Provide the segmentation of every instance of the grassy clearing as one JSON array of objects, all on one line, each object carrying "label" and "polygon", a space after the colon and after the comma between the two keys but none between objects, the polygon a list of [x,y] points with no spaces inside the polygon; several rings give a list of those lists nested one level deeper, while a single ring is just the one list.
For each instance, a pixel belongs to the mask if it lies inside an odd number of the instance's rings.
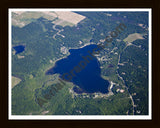
[{"label": "grassy clearing", "polygon": [[12,76],[12,88],[21,82],[21,79],[16,77]]},{"label": "grassy clearing", "polygon": [[132,43],[134,41],[138,39],[145,39],[142,37],[144,36],[138,33],[136,33],[128,35],[128,37],[124,39],[124,42]]}]

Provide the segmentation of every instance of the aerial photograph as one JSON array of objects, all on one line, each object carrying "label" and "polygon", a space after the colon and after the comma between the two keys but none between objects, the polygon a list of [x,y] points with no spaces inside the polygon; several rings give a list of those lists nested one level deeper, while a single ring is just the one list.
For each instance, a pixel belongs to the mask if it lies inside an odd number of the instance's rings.
[{"label": "aerial photograph", "polygon": [[107,116],[126,116],[130,117],[139,116],[146,116],[150,115],[150,91],[151,87],[150,82],[150,46],[150,22],[149,18],[150,14],[150,10],[124,10],[90,9],[9,9],[9,19],[10,23],[9,28],[10,32],[9,41],[9,66],[10,72],[9,81],[9,112],[10,116],[26,116],[30,117],[35,116],[45,117],[49,116],[53,117],[60,116],[73,116],[73,115],[82,117],[89,116],[103,116],[104,119]]}]

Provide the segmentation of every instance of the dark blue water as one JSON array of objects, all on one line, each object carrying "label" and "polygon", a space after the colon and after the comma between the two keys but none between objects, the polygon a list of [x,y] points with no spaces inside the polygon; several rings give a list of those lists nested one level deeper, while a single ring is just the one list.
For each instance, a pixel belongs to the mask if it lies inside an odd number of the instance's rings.
[{"label": "dark blue water", "polygon": [[67,58],[62,59],[56,62],[55,66],[46,72],[47,75],[53,74],[57,73],[60,74],[60,78],[67,81],[73,82],[74,84],[79,86],[79,89],[75,88],[74,88],[77,93],[81,92],[92,93],[96,92],[107,93],[108,91],[109,82],[101,77],[101,73],[100,64],[96,57],[91,54],[94,48],[97,48],[97,45],[91,45],[78,49],[73,49],[69,50],[70,54]]},{"label": "dark blue water", "polygon": [[15,49],[16,53],[14,54],[18,54],[24,51],[25,50],[25,46],[23,45],[20,45],[13,47]]}]

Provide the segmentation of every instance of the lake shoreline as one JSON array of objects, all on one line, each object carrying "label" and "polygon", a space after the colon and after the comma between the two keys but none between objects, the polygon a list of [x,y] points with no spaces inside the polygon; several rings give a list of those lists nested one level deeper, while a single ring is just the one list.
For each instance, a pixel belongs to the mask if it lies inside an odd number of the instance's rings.
[{"label": "lake shoreline", "polygon": [[[100,67],[99,62],[95,56],[89,54],[89,51],[93,51],[93,49],[97,48],[97,45],[92,43],[93,44],[89,43],[84,46],[78,49],[73,49],[73,51],[71,51],[72,49],[69,50],[70,54],[64,57],[60,58],[55,61],[54,62],[54,66],[48,70],[47,69],[46,75],[51,75],[56,73],[60,74],[60,78],[63,80],[71,82],[75,85],[79,86],[81,89],[85,90],[86,93],[91,93],[100,92],[103,94],[105,94],[109,92],[108,88],[110,85],[109,81],[101,77],[101,71]],[[90,60],[87,60],[88,59]]]}]

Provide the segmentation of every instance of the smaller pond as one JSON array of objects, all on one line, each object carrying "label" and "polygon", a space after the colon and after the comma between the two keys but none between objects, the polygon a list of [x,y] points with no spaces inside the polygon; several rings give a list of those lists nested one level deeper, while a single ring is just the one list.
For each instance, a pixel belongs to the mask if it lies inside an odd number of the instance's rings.
[{"label": "smaller pond", "polygon": [[16,52],[15,54],[18,54],[24,51],[25,50],[25,46],[23,45],[17,45],[19,46],[15,46],[13,47]]}]

